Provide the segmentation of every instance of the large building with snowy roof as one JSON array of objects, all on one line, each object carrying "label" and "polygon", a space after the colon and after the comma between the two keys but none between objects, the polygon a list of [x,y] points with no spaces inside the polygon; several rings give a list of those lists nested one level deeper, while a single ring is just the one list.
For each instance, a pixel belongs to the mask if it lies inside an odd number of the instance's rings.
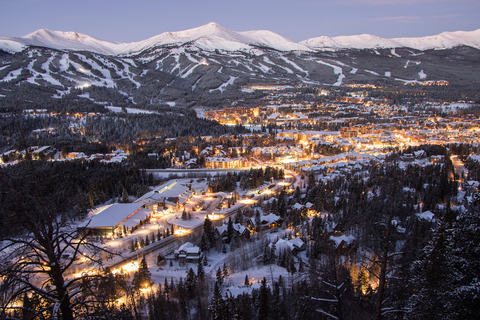
[{"label": "large building with snowy roof", "polygon": [[159,207],[169,207],[177,208],[186,202],[192,194],[188,187],[182,185],[176,181],[157,187],[141,197],[133,203],[116,203],[109,206],[96,215],[92,217],[90,221],[86,226],[79,228],[79,232],[83,233],[87,233],[94,236],[107,236],[114,235],[117,228],[129,230],[135,229],[141,222],[146,220],[153,214],[157,212]]},{"label": "large building with snowy roof", "polygon": [[96,236],[109,236],[114,235],[116,228],[125,228],[130,229],[149,217],[152,213],[152,210],[145,208],[143,203],[116,203],[109,206],[91,218],[89,222],[86,226],[79,228],[79,232],[85,233]]}]

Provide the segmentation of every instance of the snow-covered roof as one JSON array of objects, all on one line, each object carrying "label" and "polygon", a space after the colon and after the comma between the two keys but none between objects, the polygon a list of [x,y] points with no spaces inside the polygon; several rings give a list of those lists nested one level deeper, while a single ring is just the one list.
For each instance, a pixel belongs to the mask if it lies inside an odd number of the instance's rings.
[{"label": "snow-covered roof", "polygon": [[[287,240],[283,239],[279,239],[275,244],[275,254],[278,256],[281,252],[286,250],[287,249],[294,250],[294,249],[298,250],[302,248],[304,246],[304,242],[299,238],[292,238],[294,239]],[[269,245],[272,246],[272,244]]]},{"label": "snow-covered roof", "polygon": [[351,235],[342,235],[337,237],[335,236],[330,236],[330,239],[334,241],[338,247],[339,244],[340,245],[341,242],[344,241],[347,243],[350,243],[355,240],[355,237]]},{"label": "snow-covered roof", "polygon": [[44,146],[42,147],[41,147],[37,149],[34,151],[32,152],[35,153],[40,153],[50,148],[50,146]]},{"label": "snow-covered roof", "polygon": [[135,213],[125,221],[121,223],[122,228],[124,226],[127,228],[131,228],[139,224],[141,222],[140,221],[144,220],[150,215],[154,212],[153,211],[145,208],[143,208],[139,210],[139,211]]},{"label": "snow-covered roof", "polygon": [[301,248],[304,244],[304,242],[299,238],[294,238],[287,241],[292,244],[293,244],[293,246],[297,248]]},{"label": "snow-covered roof", "polygon": [[[241,235],[246,231],[250,232],[250,229],[238,223],[233,223],[235,224],[232,224],[234,230],[236,231]],[[221,235],[224,233],[226,233],[228,229],[228,224],[224,224],[216,228],[217,232]]]},{"label": "snow-covered roof", "polygon": [[[273,223],[276,223],[281,220],[281,217],[277,215],[273,214],[271,214],[264,216],[262,214],[261,218],[261,222],[263,226],[267,226]],[[253,225],[255,225],[255,217],[251,217],[253,218],[250,218],[250,223]]]},{"label": "snow-covered roof", "polygon": [[421,213],[416,213],[416,214],[419,218],[424,219],[430,221],[432,221],[434,218],[434,214],[430,211],[426,211]]},{"label": "snow-covered roof", "polygon": [[275,119],[279,117],[280,115],[280,113],[273,113],[266,118],[268,119]]},{"label": "snow-covered roof", "polygon": [[303,205],[299,204],[300,203],[296,203],[291,207],[294,209],[295,209],[299,210],[303,208]]},{"label": "snow-covered roof", "polygon": [[465,186],[469,187],[478,188],[480,185],[480,183],[478,181],[472,180],[467,181],[465,182]]},{"label": "snow-covered roof", "polygon": [[182,251],[184,251],[188,254],[196,254],[200,253],[200,248],[189,242],[186,242],[186,243],[182,245],[173,253],[178,254]]},{"label": "snow-covered roof", "polygon": [[188,187],[182,185],[176,181],[171,182],[171,183],[157,187],[153,191],[149,192],[138,199],[136,202],[140,202],[146,199],[150,198],[159,201],[163,201],[164,198],[175,198],[179,197],[188,191]]},{"label": "snow-covered roof", "polygon": [[93,217],[92,218],[88,226],[89,228],[108,227],[113,227],[120,223],[136,212],[145,205],[142,203],[115,203],[105,209]]}]

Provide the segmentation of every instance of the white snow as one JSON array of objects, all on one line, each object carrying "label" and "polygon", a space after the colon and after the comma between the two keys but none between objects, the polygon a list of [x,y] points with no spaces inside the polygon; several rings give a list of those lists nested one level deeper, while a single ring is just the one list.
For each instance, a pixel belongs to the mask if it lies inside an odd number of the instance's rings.
[{"label": "white snow", "polygon": [[340,235],[342,236],[334,237],[336,236],[332,236],[329,238],[335,242],[337,246],[340,245],[341,242],[344,241],[347,243],[350,243],[355,240],[355,237],[351,235]]},{"label": "white snow", "polygon": [[[400,38],[395,38],[387,39],[368,34],[345,36],[332,37],[332,38],[324,36],[305,40],[299,43],[312,49],[323,50],[328,49],[332,50],[337,49],[354,48],[363,49],[386,48],[392,48],[407,47],[420,50],[435,49],[443,49],[450,48],[461,45],[465,45],[477,48],[480,48],[480,29],[473,31],[444,32],[437,35],[424,37]],[[393,55],[398,56],[398,54],[391,52]]]},{"label": "white snow", "polygon": [[429,220],[427,221],[432,221],[434,218],[434,214],[430,211],[426,211],[421,213],[416,213],[416,214],[420,219]]},{"label": "white snow", "polygon": [[338,74],[339,75],[336,82],[332,85],[335,86],[340,86],[342,83],[342,81],[345,76],[342,71],[342,68],[338,66],[330,64],[320,60],[315,60],[317,63],[325,65],[333,68],[333,70],[334,74]]},{"label": "white snow", "polygon": [[[181,72],[180,71],[180,76],[183,78],[185,78],[189,76],[199,65],[200,67],[200,64],[195,64],[197,65],[193,65],[193,67],[188,66],[186,69]],[[187,70],[186,72],[184,71]]]},{"label": "white snow", "polygon": [[375,75],[380,75],[378,73],[370,70],[366,70],[364,71],[372,74]]},{"label": "white snow", "polygon": [[305,73],[307,78],[308,76],[308,71],[304,70],[296,64],[288,59],[282,56],[281,58],[280,56],[281,59],[292,66],[299,71]]},{"label": "white snow", "polygon": [[423,68],[418,74],[420,78],[421,79],[425,79],[427,76],[426,72],[425,74],[423,70]]},{"label": "white snow", "polygon": [[3,81],[8,81],[16,79],[21,73],[22,70],[20,69],[15,69],[17,70],[10,71],[8,75],[1,80]]},{"label": "white snow", "polygon": [[402,57],[396,53],[395,48],[392,48],[390,52],[391,52],[392,55],[398,57]]},{"label": "white snow", "polygon": [[218,89],[219,90],[222,92],[225,90],[228,85],[232,85],[237,78],[237,77],[230,76],[229,80],[224,83],[218,88],[216,90]]}]

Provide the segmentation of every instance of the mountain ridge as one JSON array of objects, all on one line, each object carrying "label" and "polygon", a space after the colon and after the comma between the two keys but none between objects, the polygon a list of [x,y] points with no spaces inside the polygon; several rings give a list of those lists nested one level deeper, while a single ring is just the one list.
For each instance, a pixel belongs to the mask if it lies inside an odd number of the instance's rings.
[{"label": "mountain ridge", "polygon": [[132,55],[148,48],[173,45],[182,46],[188,43],[190,48],[211,51],[215,50],[236,51],[245,51],[252,50],[258,46],[286,52],[291,51],[335,51],[347,49],[367,49],[410,48],[419,50],[440,49],[445,49],[464,45],[480,49],[480,30],[445,32],[435,35],[422,37],[383,38],[373,35],[367,34],[331,37],[323,36],[307,39],[297,43],[269,30],[234,31],[223,27],[214,21],[205,25],[187,30],[172,32],[165,32],[147,39],[131,43],[113,42],[99,39],[83,34],[75,32],[52,31],[47,29],[40,29],[22,37],[12,37],[0,36],[0,49],[12,53],[18,52],[30,46],[44,47],[58,50],[79,51],[90,51],[95,53],[111,55]]}]

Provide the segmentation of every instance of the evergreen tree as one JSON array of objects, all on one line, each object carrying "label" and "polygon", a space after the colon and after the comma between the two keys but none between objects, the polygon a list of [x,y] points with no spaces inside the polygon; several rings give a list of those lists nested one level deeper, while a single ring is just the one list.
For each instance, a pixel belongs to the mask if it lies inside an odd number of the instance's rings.
[{"label": "evergreen tree", "polygon": [[226,315],[227,313],[225,301],[223,300],[220,287],[222,286],[217,282],[215,282],[214,287],[214,291],[212,300],[211,304],[209,308],[211,312],[213,320],[227,320]]},{"label": "evergreen tree", "polygon": [[187,294],[186,289],[181,276],[177,287],[178,294],[178,298],[180,310],[181,319],[187,319],[188,315],[187,300]]},{"label": "evergreen tree", "polygon": [[452,212],[447,212],[431,243],[424,249],[424,258],[417,262],[416,275],[412,281],[416,293],[410,298],[410,307],[407,313],[406,319],[477,319],[480,312],[480,282],[480,250],[478,250],[478,239],[480,239],[480,193],[475,193],[469,209],[457,216]]},{"label": "evergreen tree", "polygon": [[148,265],[147,265],[145,256],[143,256],[142,260],[141,260],[139,268],[137,272],[135,272],[132,282],[134,289],[139,290],[140,288],[144,288],[149,287],[152,285],[151,274],[149,270],[148,269]]},{"label": "evergreen tree", "polygon": [[261,284],[258,300],[258,312],[257,319],[260,320],[266,320],[269,318],[270,310],[269,291],[270,291],[266,284],[266,280],[265,276],[261,282]]},{"label": "evergreen tree", "polygon": [[199,281],[203,281],[204,279],[205,274],[203,266],[203,261],[204,257],[203,257],[198,260],[197,269],[197,276],[199,279]]},{"label": "evergreen tree", "polygon": [[205,242],[208,248],[211,248],[215,243],[215,233],[212,222],[211,221],[207,216],[205,219],[204,224],[204,228]]},{"label": "evergreen tree", "polygon": [[187,274],[186,281],[185,279],[185,284],[186,294],[188,299],[193,299],[196,287],[196,285],[197,281],[196,276],[192,268],[190,268]]},{"label": "evergreen tree", "polygon": [[233,222],[230,216],[229,218],[227,228],[227,243],[230,243],[232,239],[233,235],[235,231],[233,227]]},{"label": "evergreen tree", "polygon": [[127,191],[124,187],[122,193],[122,203],[126,203],[130,202],[129,200],[129,196]]},{"label": "evergreen tree", "polygon": [[223,280],[224,279],[228,278],[228,269],[225,263],[224,262],[222,273]]},{"label": "evergreen tree", "polygon": [[222,271],[219,266],[216,272],[216,281],[220,287],[221,285],[222,287],[224,279]]},{"label": "evergreen tree", "polygon": [[150,244],[150,240],[148,235],[146,235],[145,242],[145,246],[148,246]]},{"label": "evergreen tree", "polygon": [[261,223],[261,216],[259,210],[255,210],[255,227],[257,232],[260,232],[262,228]]}]

